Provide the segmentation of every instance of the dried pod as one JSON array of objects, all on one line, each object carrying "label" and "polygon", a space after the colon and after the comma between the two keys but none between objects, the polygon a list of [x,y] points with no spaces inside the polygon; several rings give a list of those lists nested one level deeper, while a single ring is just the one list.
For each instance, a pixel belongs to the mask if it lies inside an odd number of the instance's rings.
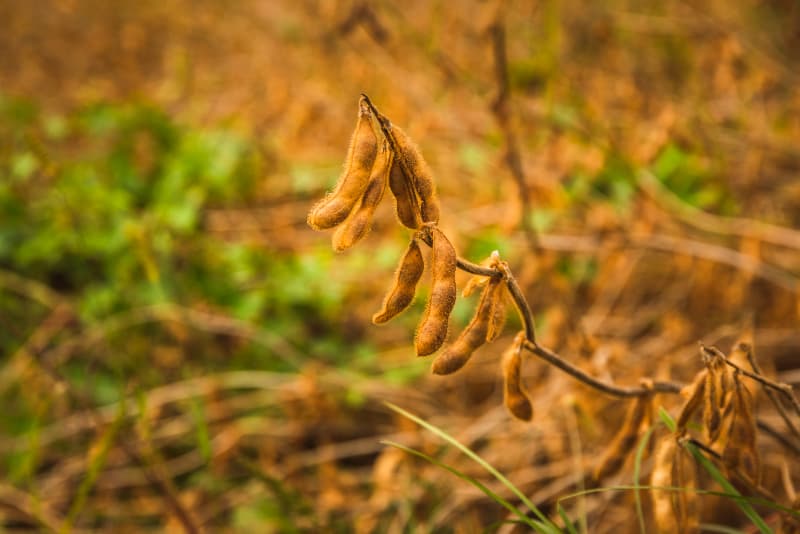
[{"label": "dried pod", "polygon": [[521,375],[522,353],[525,338],[524,331],[517,334],[512,345],[507,350],[503,356],[504,396],[504,403],[506,407],[513,416],[524,421],[528,421],[532,418],[533,412],[531,402],[525,394],[522,388]]},{"label": "dried pod", "polygon": [[671,485],[682,490],[673,493],[673,503],[674,511],[677,522],[677,532],[688,533],[698,531],[699,523],[696,488],[696,464],[690,452],[679,441],[672,467]]},{"label": "dried pod", "polygon": [[669,436],[661,441],[658,445],[654,457],[654,464],[650,479],[651,495],[653,506],[654,524],[658,533],[669,533],[678,532],[674,510],[672,492],[666,488],[671,487],[673,476],[673,465],[678,445],[674,436]]},{"label": "dried pod", "polygon": [[392,132],[399,152],[398,156],[403,159],[408,170],[412,174],[411,178],[414,188],[420,199],[420,212],[423,222],[438,222],[440,209],[432,173],[418,148],[402,129],[396,126],[392,126]]},{"label": "dried pod", "polygon": [[359,103],[359,115],[356,127],[352,136],[345,164],[345,169],[333,191],[315,205],[308,214],[307,221],[312,228],[319,230],[332,228],[344,221],[351,212],[365,191],[370,178],[371,172],[378,150],[378,140],[371,123],[371,115],[363,99]]},{"label": "dried pod", "polygon": [[[461,293],[464,298],[471,296],[476,290],[484,287],[489,282],[490,278],[482,275],[475,274],[468,279],[463,288]],[[495,254],[500,254],[495,251],[491,255],[480,262],[479,266],[488,268],[494,266],[498,260]]]},{"label": "dried pod", "polygon": [[701,350],[706,368],[704,410],[703,418],[709,437],[709,443],[713,443],[719,438],[722,421],[722,414],[729,399],[730,385],[730,376],[728,368],[724,361],[724,355],[714,348],[702,346]]},{"label": "dried pod", "polygon": [[488,283],[489,279],[488,277],[480,275],[472,275],[467,281],[462,290],[461,295],[466,298],[472,295],[476,290],[484,287]]},{"label": "dried pod", "polygon": [[722,454],[723,462],[730,471],[738,469],[750,478],[750,482],[756,485],[760,482],[760,459],[756,445],[757,427],[752,407],[753,401],[752,395],[742,383],[738,371],[733,376],[734,385],[731,415],[732,421],[728,437]]},{"label": "dried pod", "polygon": [[507,318],[506,307],[507,302],[506,298],[505,283],[502,283],[500,288],[497,291],[492,306],[491,318],[486,336],[486,342],[490,342],[496,339],[501,334]]},{"label": "dried pod", "polygon": [[456,254],[453,246],[442,232],[437,227],[428,227],[432,241],[431,289],[427,305],[415,337],[415,347],[418,356],[425,356],[431,354],[440,348],[446,339],[449,317],[456,300],[456,284],[455,280],[456,262]]},{"label": "dried pod", "polygon": [[412,240],[409,245],[401,261],[395,276],[394,282],[384,301],[382,309],[373,316],[372,321],[376,324],[385,323],[406,309],[413,301],[416,291],[417,284],[424,270],[424,261],[419,245],[416,240]]},{"label": "dried pod", "polygon": [[406,177],[396,157],[390,171],[389,182],[390,190],[395,198],[396,210],[398,220],[405,226],[412,229],[417,229],[421,226],[419,214],[419,203],[411,183]]},{"label": "dried pod", "polygon": [[681,392],[688,394],[688,399],[682,408],[676,421],[677,433],[682,434],[685,430],[690,418],[697,410],[701,405],[703,401],[706,381],[707,370],[704,369],[696,375],[691,385],[690,385]]},{"label": "dried pod", "polygon": [[628,410],[624,422],[608,447],[593,474],[594,480],[599,481],[616,473],[623,465],[628,455],[636,443],[640,428],[650,412],[651,398],[648,394],[637,398]]},{"label": "dried pod", "polygon": [[332,237],[332,244],[335,251],[340,252],[352,246],[364,237],[370,230],[374,213],[383,196],[387,183],[389,170],[393,159],[393,153],[385,145],[378,155],[373,167],[368,184],[356,208],[347,218],[342,225],[337,228]]},{"label": "dried pod", "polygon": [[502,278],[498,276],[492,278],[484,288],[474,315],[470,322],[455,341],[440,354],[433,363],[432,370],[434,374],[444,375],[453,373],[465,365],[475,350],[486,342],[488,331],[493,318],[494,305],[497,297],[503,295],[498,291],[502,289]]}]

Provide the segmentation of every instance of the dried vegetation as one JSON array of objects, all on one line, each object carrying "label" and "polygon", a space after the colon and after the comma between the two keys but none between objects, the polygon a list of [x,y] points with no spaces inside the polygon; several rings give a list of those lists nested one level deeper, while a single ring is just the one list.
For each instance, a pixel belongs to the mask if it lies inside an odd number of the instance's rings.
[{"label": "dried vegetation", "polygon": [[[45,108],[65,114],[96,101],[125,101],[141,95],[189,124],[225,124],[255,140],[260,185],[244,200],[205,199],[195,235],[177,234],[176,241],[209,238],[222,251],[233,245],[291,260],[288,274],[260,296],[261,279],[282,276],[274,264],[247,277],[231,270],[235,291],[265,299],[251,316],[212,294],[182,292],[182,266],[192,265],[192,249],[178,257],[167,302],[121,306],[102,318],[82,313],[83,286],[61,273],[94,266],[66,256],[56,270],[24,269],[4,255],[0,264],[1,390],[9,417],[0,440],[0,526],[13,531],[243,531],[470,532],[510,519],[506,510],[448,473],[378,441],[391,438],[476,478],[516,505],[515,497],[466,459],[382,405],[390,400],[444,429],[496,467],[550,517],[557,518],[558,499],[569,517],[592,532],[687,532],[710,525],[792,532],[800,530],[800,406],[792,386],[800,382],[800,225],[798,56],[800,15],[795,3],[709,2],[701,7],[680,2],[462,2],[457,9],[435,2],[199,2],[85,2],[0,3],[9,31],[0,34],[0,81],[7,94],[37,98]],[[152,235],[131,229],[127,235],[143,276],[154,285],[167,276]],[[58,176],[61,160],[55,158],[21,186],[30,202]],[[134,141],[137,165],[158,170],[147,141]],[[305,225],[331,231],[332,249],[346,254],[331,256]],[[4,172],[20,169],[9,148],[0,148]],[[59,157],[66,161],[84,148],[77,139]],[[338,182],[333,179],[349,134],[351,141]],[[100,385],[109,375],[118,379],[111,394]],[[729,497],[733,490],[750,499],[747,506]],[[65,48],[83,51],[65,59]]]}]

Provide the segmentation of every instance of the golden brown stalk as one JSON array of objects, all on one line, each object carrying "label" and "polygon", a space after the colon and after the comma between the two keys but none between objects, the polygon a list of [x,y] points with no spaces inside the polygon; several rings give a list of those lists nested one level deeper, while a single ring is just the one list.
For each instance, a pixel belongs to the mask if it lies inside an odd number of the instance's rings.
[{"label": "golden brown stalk", "polygon": [[378,150],[378,141],[371,122],[371,114],[362,97],[359,103],[359,115],[356,127],[352,136],[345,164],[345,169],[333,191],[315,205],[308,214],[307,221],[310,226],[316,230],[328,229],[336,226],[345,220],[363,194],[369,181],[371,172]]},{"label": "golden brown stalk", "polygon": [[473,318],[455,341],[445,349],[443,353],[438,356],[433,363],[432,370],[434,374],[445,375],[453,373],[465,365],[475,350],[486,342],[490,324],[493,318],[494,305],[497,297],[502,295],[498,290],[502,289],[502,278],[498,276],[492,278],[483,290]]},{"label": "golden brown stalk", "polygon": [[352,246],[364,237],[370,230],[374,213],[383,196],[387,184],[389,171],[393,158],[392,152],[385,145],[379,153],[375,162],[366,188],[356,208],[344,222],[341,226],[337,228],[332,237],[332,244],[335,251],[340,252]]},{"label": "golden brown stalk", "polygon": [[636,398],[633,404],[629,407],[623,424],[606,450],[594,472],[593,477],[595,481],[601,481],[605,478],[614,474],[623,466],[628,455],[636,443],[642,423],[647,417],[650,410],[651,400],[650,396],[642,396]]},{"label": "golden brown stalk", "polygon": [[373,316],[372,320],[374,324],[383,324],[406,309],[413,301],[416,291],[416,287],[424,269],[423,257],[419,246],[416,240],[412,239],[401,261],[395,276],[394,284],[385,298],[382,309]]},{"label": "golden brown stalk", "polygon": [[396,157],[395,161],[391,169],[389,179],[390,190],[395,198],[396,212],[399,221],[405,226],[412,229],[420,229],[419,204],[411,182],[406,177]]},{"label": "golden brown stalk", "polygon": [[415,337],[415,347],[418,356],[426,356],[438,350],[445,341],[448,327],[448,319],[456,300],[456,285],[455,281],[456,261],[455,249],[444,234],[437,227],[428,227],[432,241],[431,291],[423,317],[418,327]]},{"label": "golden brown stalk", "polygon": [[423,222],[438,222],[440,213],[439,202],[437,197],[432,173],[418,148],[402,129],[392,124],[392,134],[396,142],[399,152],[398,156],[404,160],[406,168],[412,173],[411,179],[414,189],[420,198],[420,213]]},{"label": "golden brown stalk", "polygon": [[522,351],[524,346],[525,336],[524,331],[517,334],[512,345],[507,350],[503,356],[504,394],[504,403],[506,407],[513,416],[521,420],[528,421],[532,418],[533,412],[532,406],[530,401],[523,391],[521,377]]}]

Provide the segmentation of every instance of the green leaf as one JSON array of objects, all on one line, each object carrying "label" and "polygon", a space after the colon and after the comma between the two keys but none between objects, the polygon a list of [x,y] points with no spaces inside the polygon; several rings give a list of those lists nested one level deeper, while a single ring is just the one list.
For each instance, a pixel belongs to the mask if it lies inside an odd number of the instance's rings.
[{"label": "green leaf", "polygon": [[195,431],[195,436],[202,458],[207,462],[211,459],[213,454],[205,412],[205,407],[201,398],[195,397],[190,400],[190,409]]},{"label": "green leaf", "polygon": [[684,165],[687,159],[687,154],[674,144],[670,143],[661,152],[653,164],[651,169],[654,175],[663,181],[673,175],[680,167]]},{"label": "green leaf", "polygon": [[39,160],[32,152],[28,151],[21,153],[14,156],[11,163],[11,171],[13,175],[19,179],[26,179],[32,175],[39,167]]},{"label": "green leaf", "polygon": [[577,534],[577,531],[572,521],[571,521],[560,502],[556,504],[558,513],[565,525],[566,530],[571,534]]}]

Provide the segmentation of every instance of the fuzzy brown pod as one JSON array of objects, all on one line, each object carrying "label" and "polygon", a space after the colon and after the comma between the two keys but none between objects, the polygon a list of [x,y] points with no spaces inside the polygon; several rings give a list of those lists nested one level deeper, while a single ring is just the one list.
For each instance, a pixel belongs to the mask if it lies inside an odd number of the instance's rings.
[{"label": "fuzzy brown pod", "polygon": [[518,419],[525,421],[531,420],[533,413],[533,409],[529,399],[523,390],[521,376],[522,354],[525,338],[524,332],[519,332],[515,338],[513,343],[503,355],[502,361],[504,381],[504,404],[510,413]]},{"label": "fuzzy brown pod", "polygon": [[341,252],[349,248],[366,236],[370,230],[374,213],[384,194],[387,185],[388,175],[393,159],[393,153],[385,144],[380,151],[373,166],[367,186],[356,207],[340,226],[336,230],[332,237],[332,247],[337,252]]},{"label": "fuzzy brown pod", "polygon": [[373,324],[383,324],[402,312],[412,303],[416,293],[416,288],[424,270],[424,260],[418,242],[413,238],[404,254],[396,272],[393,284],[383,303],[382,309],[372,316]]},{"label": "fuzzy brown pod", "polygon": [[715,348],[702,346],[701,350],[706,368],[704,395],[704,408],[703,417],[709,438],[709,443],[713,443],[719,438],[722,427],[722,415],[730,398],[731,383],[730,372],[724,360],[724,355]]},{"label": "fuzzy brown pod", "polygon": [[427,163],[416,145],[402,129],[396,126],[392,125],[391,133],[396,143],[398,151],[398,157],[402,159],[411,175],[410,179],[414,189],[420,200],[420,215],[424,223],[439,222],[440,208],[432,173]]},{"label": "fuzzy brown pod", "polygon": [[406,177],[397,158],[395,160],[390,171],[389,180],[389,187],[395,199],[395,207],[398,220],[405,226],[412,229],[417,229],[421,226],[419,213],[420,211],[419,203],[411,183]]},{"label": "fuzzy brown pod", "polygon": [[470,322],[455,341],[446,348],[433,362],[432,368],[433,374],[446,375],[455,372],[463,367],[477,348],[486,343],[490,326],[494,318],[495,305],[498,298],[502,298],[502,291],[503,278],[498,275],[490,280],[483,290],[474,315]]},{"label": "fuzzy brown pod", "polygon": [[614,474],[624,465],[626,459],[636,443],[642,423],[647,419],[651,409],[651,395],[644,395],[636,398],[632,405],[628,409],[624,422],[606,449],[604,454],[593,474],[594,480],[599,482],[605,478]]},{"label": "fuzzy brown pod", "polygon": [[[486,276],[474,274],[468,278],[462,290],[461,295],[466,298],[472,295],[475,291],[484,287],[489,282],[490,278]],[[489,268],[494,266],[498,261],[499,253],[495,251],[490,255],[478,264],[482,267]]]},{"label": "fuzzy brown pod", "polygon": [[455,277],[457,256],[454,247],[443,233],[434,226],[430,226],[426,229],[430,233],[432,246],[431,265],[431,289],[426,308],[415,335],[415,348],[418,356],[425,356],[431,354],[440,348],[446,339],[450,314],[456,301],[456,286]]},{"label": "fuzzy brown pod", "polygon": [[507,297],[505,289],[505,283],[502,283],[492,303],[491,317],[489,323],[486,336],[486,343],[490,342],[496,339],[501,334],[506,322],[507,316]]},{"label": "fuzzy brown pod", "polygon": [[371,114],[362,97],[359,103],[359,115],[355,130],[352,135],[343,173],[340,177],[333,191],[311,208],[307,218],[307,223],[316,230],[322,230],[332,228],[342,223],[348,216],[364,193],[370,179],[372,168],[378,152],[378,140],[373,128],[371,120]]}]

